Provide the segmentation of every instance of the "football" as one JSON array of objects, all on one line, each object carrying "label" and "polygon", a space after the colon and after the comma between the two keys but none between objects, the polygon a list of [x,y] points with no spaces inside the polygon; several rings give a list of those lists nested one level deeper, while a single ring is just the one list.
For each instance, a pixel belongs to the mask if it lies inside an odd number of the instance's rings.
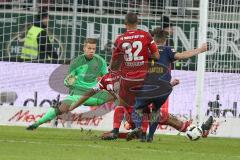
[{"label": "football", "polygon": [[186,137],[191,140],[194,141],[199,139],[202,135],[202,129],[199,127],[195,125],[190,125],[192,126],[189,126],[186,132]]}]

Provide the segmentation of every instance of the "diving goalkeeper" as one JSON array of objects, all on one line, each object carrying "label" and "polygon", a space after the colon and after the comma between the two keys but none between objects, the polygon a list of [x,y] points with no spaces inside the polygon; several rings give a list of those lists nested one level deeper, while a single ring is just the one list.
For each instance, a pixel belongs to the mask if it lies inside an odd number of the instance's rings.
[{"label": "diving goalkeeper", "polygon": [[[107,74],[107,65],[105,60],[96,54],[95,55],[96,49],[96,43],[97,43],[95,39],[89,38],[85,40],[83,50],[84,54],[80,55],[72,61],[69,68],[69,72],[68,76],[64,79],[64,85],[70,89],[70,95],[65,98],[61,103],[60,107],[55,108],[51,107],[44,116],[35,123],[31,125],[26,128],[28,130],[33,130],[37,128],[42,124],[47,122],[64,113],[68,112],[71,105],[76,103],[80,99],[92,88],[96,86],[98,81],[98,78],[103,76],[103,75]],[[96,94],[83,103],[84,105],[91,106],[98,106],[103,104],[114,99],[106,90],[101,90]]]}]

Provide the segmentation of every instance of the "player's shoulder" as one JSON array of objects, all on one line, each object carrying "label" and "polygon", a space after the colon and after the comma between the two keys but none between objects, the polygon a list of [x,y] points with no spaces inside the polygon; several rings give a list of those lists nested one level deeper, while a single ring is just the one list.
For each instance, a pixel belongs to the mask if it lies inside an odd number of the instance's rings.
[{"label": "player's shoulder", "polygon": [[84,58],[84,54],[80,54],[76,56],[71,60],[73,61],[77,61]]},{"label": "player's shoulder", "polygon": [[160,50],[170,53],[175,53],[176,51],[173,47],[165,45],[166,46],[161,46]]},{"label": "player's shoulder", "polygon": [[140,29],[138,29],[137,32],[144,35],[150,36],[151,34],[148,32],[144,30]]},{"label": "player's shoulder", "polygon": [[171,50],[171,46],[166,45],[162,47],[165,48],[163,49]]},{"label": "player's shoulder", "polygon": [[71,60],[71,64],[73,64],[78,62],[82,59],[84,58],[84,54],[81,54],[76,56]]},{"label": "player's shoulder", "polygon": [[150,33],[144,30],[139,29],[138,32],[139,35],[143,35],[143,38],[148,41],[153,41],[153,39]]},{"label": "player's shoulder", "polygon": [[124,33],[120,34],[117,34],[116,37],[114,44],[117,45],[115,44],[119,43],[119,41],[122,41],[124,36]]},{"label": "player's shoulder", "polygon": [[158,45],[159,50],[161,50],[168,51],[172,49],[171,46],[163,45],[159,46]]},{"label": "player's shoulder", "polygon": [[139,31],[145,34],[149,34],[149,32],[141,29],[139,29]]},{"label": "player's shoulder", "polygon": [[172,52],[176,52],[176,50],[172,47],[167,45],[165,46],[167,50]]},{"label": "player's shoulder", "polygon": [[118,40],[125,36],[126,34],[126,32],[122,33],[116,35],[116,40]]},{"label": "player's shoulder", "polygon": [[100,62],[106,63],[106,62],[103,57],[97,54],[94,54],[94,58],[97,60],[102,61]]}]

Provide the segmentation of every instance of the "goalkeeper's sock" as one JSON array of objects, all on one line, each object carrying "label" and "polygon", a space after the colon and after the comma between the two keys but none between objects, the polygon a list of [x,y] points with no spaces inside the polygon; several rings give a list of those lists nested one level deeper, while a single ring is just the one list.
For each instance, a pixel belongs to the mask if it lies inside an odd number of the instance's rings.
[{"label": "goalkeeper's sock", "polygon": [[61,112],[60,111],[58,108],[53,108],[51,107],[47,112],[46,114],[45,112],[45,115],[35,123],[35,124],[39,126],[40,125],[53,119],[58,115],[60,115]]}]

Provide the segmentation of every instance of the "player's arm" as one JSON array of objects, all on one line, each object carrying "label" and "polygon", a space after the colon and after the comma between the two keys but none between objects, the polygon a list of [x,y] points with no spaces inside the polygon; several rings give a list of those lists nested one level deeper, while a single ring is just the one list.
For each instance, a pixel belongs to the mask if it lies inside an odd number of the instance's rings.
[{"label": "player's arm", "polygon": [[197,55],[204,52],[208,50],[207,43],[203,43],[201,47],[191,50],[182,52],[183,53],[176,53],[174,57],[176,60],[186,59]]},{"label": "player's arm", "polygon": [[101,71],[100,75],[101,77],[108,73],[108,70],[106,61],[102,59],[102,64]]},{"label": "player's arm", "polygon": [[119,71],[120,69],[121,64],[123,61],[123,56],[120,54],[112,56],[109,66],[110,71]]},{"label": "player's arm", "polygon": [[114,44],[114,47],[111,59],[109,66],[110,71],[119,71],[121,65],[124,60],[123,58],[124,54],[123,54],[121,49],[120,48],[121,43],[120,45],[118,41],[118,40],[118,38]]},{"label": "player's arm", "polygon": [[181,82],[177,79],[175,79],[170,82],[170,83],[172,86],[173,87],[179,84]]},{"label": "player's arm", "polygon": [[158,59],[156,60],[160,59],[160,56],[158,48],[156,42],[155,42],[150,34],[148,34],[148,38],[150,43],[149,45],[149,49],[153,59]]},{"label": "player's arm", "polygon": [[150,49],[149,47],[151,53],[152,53],[154,59],[160,60],[158,59],[160,59],[160,55],[156,44],[153,40],[153,44],[152,42]]},{"label": "player's arm", "polygon": [[68,75],[65,77],[64,81],[64,85],[67,87],[73,87],[75,83],[75,82],[77,79],[76,70],[80,65],[79,66],[81,59],[81,57],[76,57],[78,58],[73,59],[70,64],[69,67]]}]

